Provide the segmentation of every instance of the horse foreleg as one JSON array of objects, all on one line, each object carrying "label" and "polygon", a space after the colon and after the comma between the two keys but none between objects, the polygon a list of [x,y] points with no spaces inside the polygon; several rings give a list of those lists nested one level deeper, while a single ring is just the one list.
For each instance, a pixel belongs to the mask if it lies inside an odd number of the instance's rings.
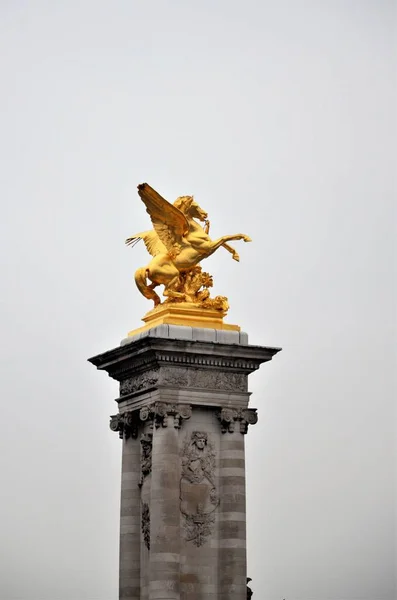
[{"label": "horse foreleg", "polygon": [[237,261],[239,261],[239,255],[235,249],[233,247],[226,243],[224,243],[223,246],[226,250],[232,254],[232,258]]},{"label": "horse foreleg", "polygon": [[212,253],[216,251],[219,247],[224,246],[227,242],[235,240],[243,240],[246,242],[250,242],[251,238],[244,234],[237,234],[235,235],[229,235],[223,236],[215,241],[211,241],[208,247],[208,252],[207,256]]}]

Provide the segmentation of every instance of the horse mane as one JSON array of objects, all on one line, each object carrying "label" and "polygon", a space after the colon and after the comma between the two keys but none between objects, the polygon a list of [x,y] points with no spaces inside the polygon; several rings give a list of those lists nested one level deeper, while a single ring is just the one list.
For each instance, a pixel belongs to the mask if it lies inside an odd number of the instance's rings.
[{"label": "horse mane", "polygon": [[182,213],[186,215],[195,197],[191,196],[180,196],[175,200],[174,205],[177,209],[179,209]]}]

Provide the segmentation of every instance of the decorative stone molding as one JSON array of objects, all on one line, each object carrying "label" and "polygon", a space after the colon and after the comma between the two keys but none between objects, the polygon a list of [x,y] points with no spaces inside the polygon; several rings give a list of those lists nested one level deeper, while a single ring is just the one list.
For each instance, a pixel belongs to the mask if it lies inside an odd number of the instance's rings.
[{"label": "decorative stone molding", "polygon": [[[147,336],[89,359],[98,369],[106,371],[113,378],[121,382],[131,379],[135,380],[144,371],[162,371],[168,367],[185,367],[187,371],[194,368],[231,372],[246,375],[258,369],[261,364],[270,360],[279,352],[281,348],[252,346],[237,344],[229,344],[210,342],[153,337]],[[127,389],[130,384],[126,383]]]},{"label": "decorative stone molding", "polygon": [[166,365],[158,369],[151,369],[145,372],[139,372],[120,382],[120,397],[136,394],[157,387],[167,387],[209,389],[226,391],[247,392],[247,376],[245,373],[230,371],[221,371],[203,366],[190,368]]},{"label": "decorative stone molding", "polygon": [[156,357],[159,362],[201,366],[208,366],[216,368],[233,368],[246,369],[251,372],[255,370],[259,369],[260,364],[249,360],[244,360],[232,358],[209,356],[205,355],[173,354],[172,353],[162,354],[158,353]]},{"label": "decorative stone molding", "polygon": [[171,404],[159,402],[154,403],[154,404],[141,408],[140,413],[140,418],[143,422],[150,418],[153,418],[156,428],[161,426],[166,427],[168,426],[168,419],[170,416],[174,418],[173,423],[174,427],[178,429],[181,427],[182,421],[190,418],[192,413],[192,407],[187,404]]},{"label": "decorative stone molding", "polygon": [[247,434],[249,424],[256,424],[258,420],[256,409],[240,409],[222,408],[220,412],[217,415],[220,421],[222,433],[231,432],[235,432],[236,422],[240,423],[239,424],[241,434]]},{"label": "decorative stone molding", "polygon": [[121,396],[137,392],[141,390],[150,388],[154,386],[158,383],[159,377],[159,370],[152,369],[147,371],[139,373],[133,377],[120,381],[120,394]]},{"label": "decorative stone molding", "polygon": [[[152,420],[156,428],[168,426],[169,417],[173,417],[173,426],[178,430],[181,426],[183,421],[189,419],[192,413],[192,406],[188,404],[176,404],[157,402],[143,407],[138,411],[129,411],[111,416],[110,425],[111,430],[119,433],[120,438],[128,439],[129,437],[136,438],[138,434],[139,424],[148,420]],[[221,427],[222,433],[231,432],[235,431],[236,423],[239,423],[240,431],[243,435],[247,433],[249,424],[256,424],[258,420],[256,409],[242,409],[222,408],[217,414]]]},{"label": "decorative stone molding", "polygon": [[195,431],[185,439],[181,452],[181,467],[182,473],[180,483],[180,509],[184,519],[183,525],[186,541],[191,542],[198,547],[202,546],[212,534],[215,521],[215,511],[219,504],[219,497],[215,483],[215,450],[206,432]]},{"label": "decorative stone molding", "polygon": [[153,416],[152,410],[151,409],[152,405],[148,405],[143,407],[142,407],[139,412],[139,416],[140,420],[144,422],[150,420]]},{"label": "decorative stone molding", "polygon": [[150,511],[148,503],[142,503],[141,527],[144,543],[147,549],[150,550]]},{"label": "decorative stone molding", "polygon": [[219,390],[234,391],[238,391],[247,392],[247,375],[241,373],[220,371],[205,369],[192,369],[188,371],[189,387]]},{"label": "decorative stone molding", "polygon": [[161,368],[161,384],[179,387],[185,387],[189,385],[188,372],[186,368],[180,367],[176,367],[168,368]]},{"label": "decorative stone molding", "polygon": [[185,539],[192,542],[198,547],[202,546],[212,534],[215,521],[215,513],[200,513],[200,507],[198,507],[196,514],[189,515],[189,514],[184,515],[185,517],[184,529],[185,533]]},{"label": "decorative stone molding", "polygon": [[151,474],[152,466],[152,434],[143,434],[140,441],[141,445],[141,474],[139,486],[142,487],[145,477]]},{"label": "decorative stone molding", "polygon": [[138,435],[138,431],[140,423],[152,420],[157,428],[161,426],[168,427],[168,417],[173,417],[173,424],[176,429],[180,428],[183,421],[190,418],[192,413],[192,409],[191,405],[185,404],[173,404],[157,402],[143,407],[139,410],[131,411],[126,411],[122,413],[111,416],[110,424],[109,425],[111,430],[119,433],[120,438],[128,439],[130,437],[136,438]]},{"label": "decorative stone molding", "polygon": [[111,430],[115,432],[119,431],[119,436],[122,440],[123,438],[128,439],[129,437],[136,438],[138,434],[138,430],[139,422],[137,414],[135,411],[129,411],[111,416],[110,424],[109,425]]},{"label": "decorative stone molding", "polygon": [[[146,357],[136,358],[132,361],[127,360],[124,364],[119,364],[114,372],[115,377],[121,382],[130,376],[134,377],[137,369],[147,372],[150,370],[157,370],[159,367],[164,368],[170,364],[191,366],[196,367],[209,367],[222,370],[231,368],[246,371],[248,373],[258,370],[262,361],[254,361],[249,359],[227,356],[202,355],[183,353],[179,354],[170,352],[165,354],[156,352],[156,355],[151,354]],[[128,347],[124,346],[124,353]]]}]

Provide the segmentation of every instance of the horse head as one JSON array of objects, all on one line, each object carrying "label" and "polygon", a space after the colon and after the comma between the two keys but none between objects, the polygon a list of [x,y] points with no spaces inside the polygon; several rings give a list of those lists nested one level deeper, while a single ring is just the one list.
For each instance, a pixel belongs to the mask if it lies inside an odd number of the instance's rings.
[{"label": "horse head", "polygon": [[194,200],[194,196],[181,196],[174,202],[174,206],[183,212],[187,218],[195,218],[201,221],[205,221],[208,217],[208,215]]}]

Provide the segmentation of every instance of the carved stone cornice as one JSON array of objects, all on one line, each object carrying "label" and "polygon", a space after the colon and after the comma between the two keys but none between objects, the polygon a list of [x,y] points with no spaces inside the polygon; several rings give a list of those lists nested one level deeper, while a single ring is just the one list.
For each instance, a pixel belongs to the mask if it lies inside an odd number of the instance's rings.
[{"label": "carved stone cornice", "polygon": [[190,418],[192,413],[192,409],[191,405],[185,404],[170,404],[161,402],[157,402],[143,407],[139,410],[135,410],[127,411],[111,416],[109,425],[111,430],[115,432],[119,432],[119,437],[127,439],[130,437],[137,438],[140,424],[149,420],[154,424],[156,428],[162,426],[167,428],[169,417],[173,417],[173,425],[176,429],[180,428],[183,421]]},{"label": "carved stone cornice", "polygon": [[221,429],[222,433],[230,432],[231,433],[235,431],[236,423],[239,424],[240,431],[243,435],[247,433],[249,424],[256,424],[258,420],[256,409],[241,409],[223,408],[216,414],[221,424]]},{"label": "carved stone cornice", "polygon": [[157,353],[157,358],[160,363],[170,363],[187,365],[217,368],[234,368],[254,371],[259,368],[260,365],[253,361],[237,359],[232,357],[218,356],[203,356],[166,353],[161,353]]},{"label": "carved stone cornice", "polygon": [[106,371],[113,378],[121,382],[141,372],[151,370],[156,371],[165,366],[181,366],[188,371],[192,368],[206,369],[240,373],[246,375],[258,369],[262,363],[270,360],[281,349],[270,347],[264,347],[234,344],[226,344],[165,338],[145,337],[114,349],[89,359],[98,369]]}]

